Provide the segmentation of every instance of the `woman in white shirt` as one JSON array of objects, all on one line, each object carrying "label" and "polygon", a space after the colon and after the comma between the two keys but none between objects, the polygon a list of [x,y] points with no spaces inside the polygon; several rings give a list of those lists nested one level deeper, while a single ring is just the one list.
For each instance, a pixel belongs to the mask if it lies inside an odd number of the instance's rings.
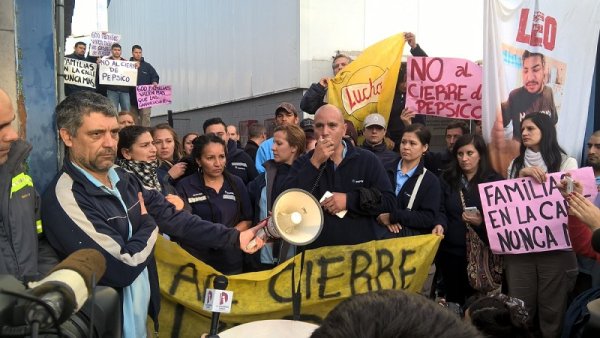
[{"label": "woman in white shirt", "polygon": [[[545,337],[556,337],[560,336],[564,314],[566,309],[568,296],[574,286],[578,271],[575,253],[571,250],[556,250],[543,252],[512,255],[505,255],[504,262],[509,295],[523,300],[528,311],[530,324]],[[539,183],[546,181],[546,173],[563,172],[578,168],[576,160],[565,153],[558,144],[554,123],[548,115],[541,113],[532,113],[525,116],[521,123],[521,133],[522,137],[520,155],[513,160],[508,168],[508,178],[531,177]],[[537,323],[531,322],[535,318],[539,318]]]}]

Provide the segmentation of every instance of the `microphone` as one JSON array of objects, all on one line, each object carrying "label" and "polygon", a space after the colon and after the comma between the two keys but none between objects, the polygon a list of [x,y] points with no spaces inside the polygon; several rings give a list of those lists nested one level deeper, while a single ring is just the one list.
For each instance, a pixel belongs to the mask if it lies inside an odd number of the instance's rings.
[{"label": "microphone", "polygon": [[213,282],[213,289],[207,289],[205,299],[204,310],[212,310],[210,334],[206,338],[220,338],[217,334],[220,314],[221,312],[230,313],[233,294],[231,291],[224,291],[228,285],[228,281],[227,277],[220,275],[215,278]]},{"label": "microphone", "polygon": [[[52,313],[48,313],[48,308],[38,303],[33,303],[27,306],[25,313],[25,319],[28,324],[38,323],[41,329],[46,329],[62,323],[82,307],[95,285],[95,281],[100,280],[106,269],[106,261],[104,257],[97,249],[81,249],[73,253],[60,263],[43,279],[37,282],[29,283],[30,293],[38,298],[50,308]],[[53,318],[58,318],[55,324]]]}]

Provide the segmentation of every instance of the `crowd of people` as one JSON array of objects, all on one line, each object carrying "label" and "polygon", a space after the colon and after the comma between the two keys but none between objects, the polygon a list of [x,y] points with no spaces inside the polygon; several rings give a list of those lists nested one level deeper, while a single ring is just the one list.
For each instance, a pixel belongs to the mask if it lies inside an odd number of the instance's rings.
[{"label": "crowd of people", "polygon": [[[130,115],[133,121],[123,123],[132,123],[139,124],[143,126],[150,126],[151,108],[139,108],[138,104],[136,86],[143,85],[158,85],[160,78],[154,67],[144,59],[142,47],[136,44],[132,46],[131,51],[132,55],[128,61],[134,61],[137,72],[137,78],[135,86],[113,85],[101,85],[99,80],[100,72],[96,72],[95,86],[92,87],[68,83],[64,85],[64,95],[68,96],[81,91],[91,91],[99,93],[109,98],[116,109],[122,114],[126,114]],[[79,41],[75,43],[73,53],[66,55],[65,58],[73,59],[100,64],[102,59],[127,61],[122,55],[122,46],[117,43],[112,44],[111,49],[111,54],[104,57],[86,55],[87,46],[85,42]]]},{"label": "crowd of people", "polygon": [[[298,108],[284,101],[273,110],[277,127],[269,139],[264,126],[256,124],[249,127],[249,141],[242,147],[236,127],[217,117],[204,121],[203,129],[180,137],[168,123],[149,127],[149,111],[136,114],[120,88],[107,88],[107,95],[71,88],[66,99],[56,107],[57,129],[67,151],[62,169],[41,197],[41,225],[36,228],[36,202],[33,198],[25,210],[13,199],[16,178],[22,176],[28,147],[9,126],[15,114],[5,93],[0,90],[0,154],[2,225],[9,230],[0,235],[3,252],[0,273],[10,273],[23,280],[43,274],[54,262],[83,247],[97,249],[107,258],[107,270],[100,283],[118,290],[122,303],[124,337],[145,337],[147,314],[156,321],[159,308],[158,281],[153,251],[158,236],[163,235],[224,275],[270,269],[294,255],[298,249],[283,241],[265,242],[257,237],[258,246],[248,246],[281,193],[290,188],[302,188],[319,199],[324,212],[324,225],[319,237],[305,248],[364,243],[375,240],[430,234],[444,235],[436,259],[422,294],[444,304],[456,304],[482,333],[489,337],[530,336],[558,337],[578,271],[576,253],[600,261],[600,199],[589,201],[583,197],[580,182],[575,182],[575,192],[565,195],[570,205],[569,228],[574,249],[504,256],[503,286],[491,296],[472,285],[468,276],[467,233],[472,230],[486,246],[489,242],[477,185],[504,179],[492,169],[485,140],[476,130],[471,134],[464,120],[447,124],[445,135],[446,149],[438,153],[430,151],[431,133],[417,114],[404,106],[405,64],[400,70],[397,98],[389,122],[377,112],[365,117],[361,139],[338,107],[323,102],[327,78],[310,87],[301,103],[302,110],[314,116],[302,120]],[[530,112],[520,122],[521,151],[504,173],[509,178],[530,177],[539,182],[546,181],[546,174],[577,169],[577,162],[562,150],[557,141],[555,122],[546,113]],[[390,317],[398,317],[405,303],[417,302],[420,306],[442,308],[433,302],[399,294],[385,293],[357,297],[328,316],[338,326],[351,311],[362,312],[365,306],[385,307]],[[600,189],[600,130],[589,139],[586,165],[592,166]],[[439,319],[455,328],[458,336],[478,336],[472,326],[455,326],[457,321],[442,314]],[[340,329],[322,325],[314,337],[345,336]],[[332,64],[334,75],[352,61],[348,56],[338,54]],[[140,71],[152,67],[141,58],[141,46],[131,49]],[[409,32],[406,37],[414,55],[426,55]],[[412,333],[432,334],[431,327],[417,321]],[[73,57],[79,57],[86,45],[76,44]],[[120,58],[120,46],[113,45],[113,58]],[[36,244],[25,249],[23,242]],[[332,329],[339,335],[325,334]]]}]

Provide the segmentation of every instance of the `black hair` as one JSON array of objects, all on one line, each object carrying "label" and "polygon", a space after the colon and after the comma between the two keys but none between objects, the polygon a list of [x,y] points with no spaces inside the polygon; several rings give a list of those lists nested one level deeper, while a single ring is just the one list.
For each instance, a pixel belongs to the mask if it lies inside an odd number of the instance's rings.
[{"label": "black hair", "polygon": [[137,45],[133,45],[132,48],[132,53],[135,49],[139,49],[142,50],[142,47],[141,46],[136,44]]},{"label": "black hair", "polygon": [[203,132],[206,133],[206,130],[209,126],[217,124],[222,124],[224,127],[225,131],[227,130],[227,126],[224,121],[220,118],[218,117],[214,117],[216,118],[210,118],[206,120],[203,124]]},{"label": "black hair", "polygon": [[122,152],[123,149],[130,149],[134,143],[135,143],[139,136],[147,132],[150,133],[151,129],[147,127],[135,125],[131,125],[123,128],[119,131],[119,138],[117,150],[117,158],[124,159]]},{"label": "black hair", "polygon": [[463,134],[464,135],[469,133],[469,129],[467,124],[463,121],[459,120],[456,120],[449,123],[448,123],[445,130],[447,131],[450,129],[455,129],[460,128]]},{"label": "black hair", "polygon": [[429,145],[429,144],[431,140],[431,134],[429,130],[422,124],[418,123],[414,123],[408,126],[407,126],[403,133],[411,132],[415,133],[418,138],[423,145]]},{"label": "black hair", "polygon": [[527,50],[525,50],[522,55],[522,60],[523,64],[526,58],[538,56],[542,59],[541,60],[543,67],[545,64],[545,58],[544,54],[536,52],[531,52]]},{"label": "black hair", "polygon": [[[191,156],[195,160],[199,160],[201,157],[204,149],[208,144],[213,143],[221,144],[223,146],[225,155],[227,155],[227,146],[224,140],[214,134],[213,133],[198,136],[193,142],[193,148]],[[224,180],[230,185],[236,198],[236,216],[233,223],[233,227],[238,223],[241,218],[241,206],[242,196],[239,190],[235,184],[232,175],[225,169],[223,173]],[[215,215],[211,201],[207,200],[211,215],[211,221],[216,222]],[[202,172],[202,168],[200,167],[199,175],[203,183],[204,179]]]},{"label": "black hair", "polygon": [[408,337],[412,338],[447,337],[481,337],[474,327],[462,321],[454,313],[426,298],[420,295],[399,290],[380,290],[352,296],[338,304],[326,317],[319,328],[314,331],[310,338],[374,337],[383,338],[397,338]]},{"label": "black hair", "polygon": [[122,50],[122,48],[120,44],[116,43],[115,43],[111,45],[111,51],[113,48],[117,48],[117,47]]},{"label": "black hair", "polygon": [[487,147],[485,141],[482,136],[474,134],[464,134],[457,139],[452,150],[452,159],[446,170],[442,174],[442,178],[457,192],[461,187],[460,185],[462,173],[457,156],[459,149],[466,145],[472,144],[479,154],[480,159],[476,173],[469,183],[468,188],[470,190],[477,187],[477,184],[481,183],[493,173],[489,158]]},{"label": "black hair", "polygon": [[87,46],[85,42],[81,41],[77,41],[79,42],[76,42],[74,47],[76,48],[81,45],[86,46]]},{"label": "black hair", "polygon": [[477,329],[488,337],[493,338],[502,338],[506,337],[517,338],[527,338],[532,337],[527,328],[526,317],[519,313],[519,308],[516,306],[510,306],[502,299],[496,296],[483,297],[473,302],[467,309],[471,322]]},{"label": "black hair", "polygon": [[[550,116],[544,113],[538,112],[527,114],[521,122],[522,127],[524,120],[530,120],[541,130],[541,139],[539,145],[540,152],[548,170],[548,173],[552,173],[560,171],[560,167],[562,162],[562,156],[567,154],[559,145],[557,139],[557,135],[555,126]],[[524,160],[526,147],[521,140],[520,150],[520,154],[515,158],[512,166],[510,169],[511,176],[517,174],[524,166]]]}]

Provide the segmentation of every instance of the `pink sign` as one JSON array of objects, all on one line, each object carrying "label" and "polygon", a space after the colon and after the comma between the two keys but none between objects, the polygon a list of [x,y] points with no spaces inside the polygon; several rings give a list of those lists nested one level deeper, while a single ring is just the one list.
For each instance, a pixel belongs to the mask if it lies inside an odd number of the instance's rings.
[{"label": "pink sign", "polygon": [[407,79],[406,106],[421,114],[450,118],[481,120],[482,110],[482,97],[481,93],[482,87],[482,71],[480,66],[468,60],[456,58],[422,57],[409,57],[407,61]]},{"label": "pink sign", "polygon": [[[495,254],[516,254],[547,251],[571,248],[567,225],[568,211],[567,203],[560,193],[557,187],[563,174],[559,173],[547,174],[546,182],[540,184],[528,177],[494,182],[478,185],[484,214],[484,219],[491,249]],[[569,172],[575,181],[582,182],[584,195],[589,199],[595,198],[597,191],[592,167],[586,167]]]},{"label": "pink sign", "polygon": [[171,85],[140,85],[136,87],[138,108],[141,109],[154,106],[167,104],[171,104]]}]

